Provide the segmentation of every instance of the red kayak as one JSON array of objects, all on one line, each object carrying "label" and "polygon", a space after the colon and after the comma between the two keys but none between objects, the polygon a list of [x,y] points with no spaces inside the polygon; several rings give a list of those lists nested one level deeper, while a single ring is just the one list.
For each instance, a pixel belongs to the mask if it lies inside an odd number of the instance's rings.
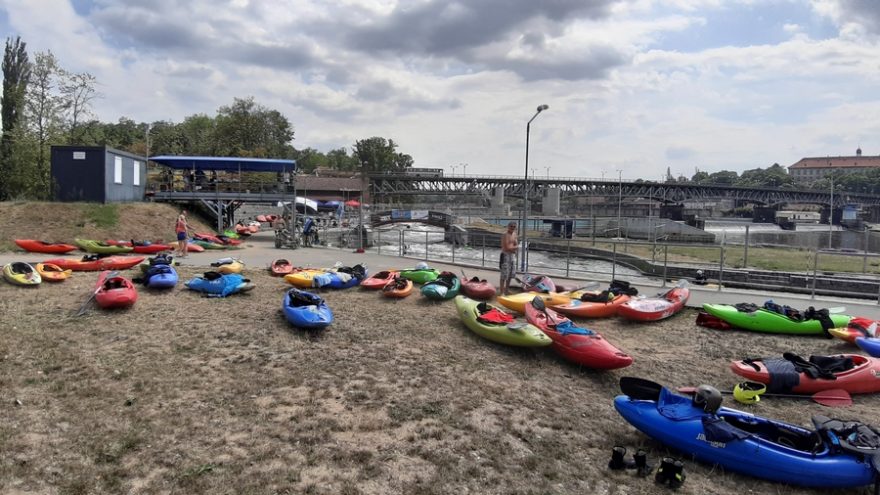
[{"label": "red kayak", "polygon": [[241,241],[237,239],[233,239],[226,236],[218,236],[213,234],[207,233],[195,233],[193,237],[197,240],[202,240],[214,243],[220,245],[237,245],[241,244]]},{"label": "red kayak", "polygon": [[564,358],[570,361],[590,368],[607,370],[622,368],[632,364],[633,358],[615,347],[596,332],[575,326],[568,318],[548,308],[544,311],[538,309],[531,304],[525,304],[525,311],[526,319],[545,333],[552,341],[553,348]]},{"label": "red kayak", "polygon": [[[824,390],[837,389],[843,389],[853,394],[872,393],[880,392],[880,359],[851,354],[826,356],[830,358],[852,358],[853,367],[849,370],[832,373],[837,379],[812,378],[803,372],[799,373],[799,381],[797,385],[786,389],[786,391],[802,394],[813,394]],[[730,368],[736,374],[749,380],[767,384],[771,388],[771,377],[762,359],[749,361],[751,362],[737,361],[731,362]]]},{"label": "red kayak", "polygon": [[62,254],[77,249],[77,247],[73,245],[61,243],[48,243],[39,240],[23,239],[15,239],[14,242],[21,248],[29,252],[45,253],[52,254]]},{"label": "red kayak", "polygon": [[59,258],[47,260],[42,263],[55,264],[62,269],[69,269],[73,271],[121,270],[130,268],[144,261],[145,256],[110,256],[91,260],[82,260]]},{"label": "red kayak", "polygon": [[173,250],[175,248],[167,244],[159,243],[152,243],[145,241],[139,242],[125,241],[107,240],[104,244],[132,247],[132,252],[139,254],[156,254],[160,252]]},{"label": "red kayak", "polygon": [[379,290],[384,288],[388,284],[392,282],[395,278],[399,276],[399,272],[391,270],[385,270],[376,273],[360,282],[360,286],[366,289]]},{"label": "red kayak", "polygon": [[550,277],[543,275],[534,275],[524,274],[522,280],[522,286],[523,292],[535,292],[544,293],[557,292],[555,283],[553,281]]},{"label": "red kayak", "polygon": [[284,259],[277,259],[272,262],[270,269],[270,274],[273,276],[283,276],[291,273],[295,270],[293,266],[288,260]]},{"label": "red kayak", "polygon": [[96,291],[95,296],[95,300],[98,306],[105,309],[131,307],[137,300],[137,292],[132,282],[128,279],[119,275],[109,276],[112,272],[108,270],[102,272],[99,276],[95,287]]},{"label": "red kayak", "polygon": [[830,334],[854,345],[857,337],[867,338],[880,337],[880,331],[877,330],[880,326],[880,322],[862,317],[854,317],[849,322],[846,327],[828,329]]},{"label": "red kayak", "polygon": [[461,279],[461,291],[470,298],[480,300],[488,300],[493,298],[496,293],[496,288],[491,283],[484,279],[480,279],[475,276],[469,279]]},{"label": "red kayak", "polygon": [[643,298],[632,298],[618,307],[617,314],[628,319],[638,321],[655,321],[667,318],[677,313],[683,309],[689,298],[689,289],[686,287],[676,287],[668,291],[655,297]]}]

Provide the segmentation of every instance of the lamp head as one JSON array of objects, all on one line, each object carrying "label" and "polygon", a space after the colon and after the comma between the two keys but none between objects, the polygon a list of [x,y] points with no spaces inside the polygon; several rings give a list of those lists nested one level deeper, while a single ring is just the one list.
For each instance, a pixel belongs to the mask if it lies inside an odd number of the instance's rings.
[{"label": "lamp head", "polygon": [[550,108],[549,107],[547,104],[542,104],[537,107],[537,112],[541,112]]}]

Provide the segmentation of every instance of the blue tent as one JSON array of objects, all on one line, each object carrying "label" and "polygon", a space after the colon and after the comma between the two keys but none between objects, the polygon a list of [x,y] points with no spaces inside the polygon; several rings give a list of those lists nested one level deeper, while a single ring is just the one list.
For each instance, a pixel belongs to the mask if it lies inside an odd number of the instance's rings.
[{"label": "blue tent", "polygon": [[175,156],[163,155],[150,157],[150,161],[175,169],[194,170],[205,170],[255,172],[294,172],[296,168],[296,161],[283,159],[246,158],[232,157]]}]

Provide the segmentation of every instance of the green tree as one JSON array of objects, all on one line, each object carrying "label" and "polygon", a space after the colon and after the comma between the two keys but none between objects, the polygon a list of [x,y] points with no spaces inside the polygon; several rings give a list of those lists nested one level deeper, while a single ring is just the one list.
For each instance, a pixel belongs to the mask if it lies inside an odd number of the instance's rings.
[{"label": "green tree", "polygon": [[30,75],[25,106],[27,124],[38,145],[36,162],[21,163],[30,170],[20,171],[18,176],[31,182],[19,185],[24,191],[29,191],[33,197],[51,198],[50,179],[49,148],[51,144],[62,142],[64,121],[63,113],[66,107],[65,100],[59,89],[60,80],[64,73],[51,51],[37,53]]},{"label": "green tree", "polygon": [[703,171],[697,171],[690,180],[695,183],[706,183],[710,181],[710,176],[707,172]]},{"label": "green tree", "polygon": [[79,144],[81,139],[81,125],[83,120],[92,116],[91,103],[94,99],[100,96],[95,89],[96,81],[95,76],[85,73],[65,74],[60,84],[60,91],[65,101],[67,113],[68,139],[69,144]]},{"label": "green tree", "polygon": [[396,152],[397,144],[391,139],[387,140],[381,137],[372,137],[367,139],[357,141],[353,147],[353,153],[359,165],[363,165],[367,172],[380,172],[400,170],[412,166],[413,162],[412,157],[408,155]]},{"label": "green tree", "polygon": [[253,96],[245,99],[235,98],[233,104],[219,108],[215,124],[215,153],[221,156],[260,157],[284,158],[292,156],[294,150],[290,144],[294,137],[294,131],[289,121],[279,112],[255,103]]},{"label": "green tree", "polygon": [[737,173],[733,171],[727,171],[723,171],[715,172],[709,175],[708,183],[712,184],[723,185],[733,185],[736,181],[738,177]]},{"label": "green tree", "polygon": [[26,44],[18,37],[13,41],[7,37],[2,67],[3,73],[3,92],[0,98],[0,107],[2,107],[2,137],[0,137],[0,201],[10,199],[10,182],[6,179],[11,176],[14,159],[13,152],[15,135],[20,133],[19,128],[24,111],[27,88],[31,67],[26,49]]}]

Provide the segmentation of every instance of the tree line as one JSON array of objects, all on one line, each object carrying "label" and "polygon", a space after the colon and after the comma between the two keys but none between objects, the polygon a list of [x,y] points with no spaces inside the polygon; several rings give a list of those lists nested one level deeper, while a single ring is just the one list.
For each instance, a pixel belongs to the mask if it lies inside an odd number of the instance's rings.
[{"label": "tree line", "polygon": [[215,116],[194,114],[177,123],[168,121],[138,122],[124,116],[114,123],[102,122],[95,118],[92,103],[103,96],[97,91],[97,79],[87,72],[76,73],[65,70],[51,51],[36,53],[31,61],[24,41],[7,37],[2,68],[3,73],[2,112],[2,135],[0,139],[0,201],[12,199],[52,199],[50,151],[52,145],[106,146],[145,156],[174,155],[295,159],[302,173],[310,173],[320,167],[354,171],[363,169],[368,172],[404,169],[413,166],[412,156],[397,151],[398,143],[380,136],[357,140],[349,149],[342,147],[325,153],[312,148],[297,149],[293,146],[294,128],[289,119],[280,112],[261,105],[252,98],[235,98],[231,104],[219,107]]}]

